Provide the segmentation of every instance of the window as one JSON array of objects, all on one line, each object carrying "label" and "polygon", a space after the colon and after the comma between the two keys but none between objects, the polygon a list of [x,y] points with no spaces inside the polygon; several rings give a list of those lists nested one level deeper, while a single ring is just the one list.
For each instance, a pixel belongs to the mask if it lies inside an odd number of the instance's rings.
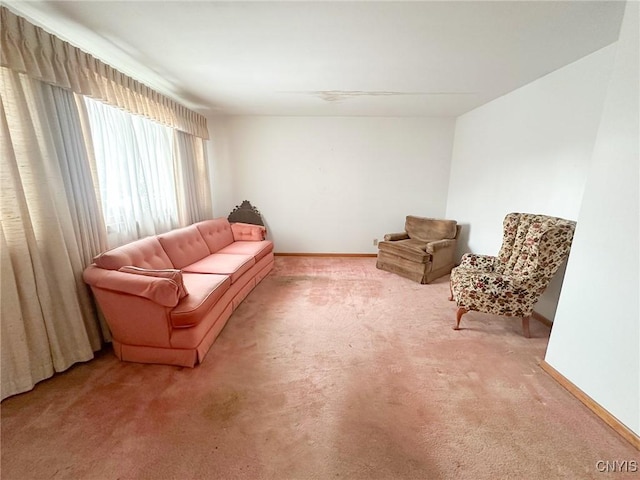
[{"label": "window", "polygon": [[95,155],[100,193],[104,218],[107,229],[109,246],[113,247],[138,238],[167,231],[178,226],[178,214],[173,165],[173,129],[102,103],[84,96],[87,109]]}]

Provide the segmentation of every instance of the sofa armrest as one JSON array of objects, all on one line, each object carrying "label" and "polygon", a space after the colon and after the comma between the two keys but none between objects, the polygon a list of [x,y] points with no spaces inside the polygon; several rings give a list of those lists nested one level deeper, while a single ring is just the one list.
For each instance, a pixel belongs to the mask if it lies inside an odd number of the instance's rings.
[{"label": "sofa armrest", "polygon": [[408,239],[410,238],[407,232],[402,232],[400,233],[395,233],[385,234],[384,237],[384,241],[395,241]]},{"label": "sofa armrest", "polygon": [[83,278],[86,283],[94,287],[141,297],[146,298],[164,307],[174,307],[178,304],[179,298],[179,287],[177,283],[170,279],[147,276],[121,272],[114,270],[103,269],[94,265],[90,265],[83,273]]},{"label": "sofa armrest", "polygon": [[447,249],[445,248],[455,247],[457,241],[450,239],[443,239],[441,240],[431,241],[426,244],[426,252],[432,254],[440,250]]},{"label": "sofa armrest", "polygon": [[482,255],[467,253],[463,255],[461,260],[460,267],[490,272],[493,272],[498,264],[499,263],[497,257],[493,256],[486,255]]},{"label": "sofa armrest", "polygon": [[234,240],[235,241],[261,241],[265,239],[266,235],[266,227],[259,225],[250,224],[242,223],[232,223],[231,228]]}]

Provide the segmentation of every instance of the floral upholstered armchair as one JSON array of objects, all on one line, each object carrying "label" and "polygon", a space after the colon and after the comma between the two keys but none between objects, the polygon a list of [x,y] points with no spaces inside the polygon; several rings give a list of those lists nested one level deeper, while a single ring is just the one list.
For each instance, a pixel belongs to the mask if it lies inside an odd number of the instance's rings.
[{"label": "floral upholstered armchair", "polygon": [[509,213],[504,220],[504,231],[502,247],[497,257],[467,253],[462,257],[461,264],[452,270],[450,279],[451,295],[450,300],[455,300],[458,307],[455,330],[459,330],[461,316],[471,310],[496,315],[522,317],[524,336],[529,337],[529,319],[537,301],[564,260],[568,257],[575,227],[575,222],[550,216],[520,213]]}]

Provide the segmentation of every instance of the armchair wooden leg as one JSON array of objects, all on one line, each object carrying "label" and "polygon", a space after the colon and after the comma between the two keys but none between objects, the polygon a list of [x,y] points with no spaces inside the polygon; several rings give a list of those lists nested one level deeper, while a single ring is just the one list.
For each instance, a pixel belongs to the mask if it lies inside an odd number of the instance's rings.
[{"label": "armchair wooden leg", "polygon": [[459,327],[462,315],[463,315],[469,311],[461,306],[457,311],[456,318],[456,326],[452,328],[455,330],[460,330],[460,327]]},{"label": "armchair wooden leg", "polygon": [[526,316],[522,318],[522,322],[523,334],[526,338],[531,338],[530,333],[529,324],[530,316]]}]

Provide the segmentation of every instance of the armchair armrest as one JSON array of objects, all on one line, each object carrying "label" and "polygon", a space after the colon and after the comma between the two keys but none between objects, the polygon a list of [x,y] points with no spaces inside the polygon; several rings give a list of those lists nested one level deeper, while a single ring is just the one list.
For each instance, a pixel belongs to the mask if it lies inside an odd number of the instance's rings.
[{"label": "armchair armrest", "polygon": [[410,238],[407,232],[403,232],[399,233],[395,233],[385,234],[384,237],[384,241],[396,241],[400,240],[409,239]]},{"label": "armchair armrest", "polygon": [[468,268],[489,272],[494,272],[499,263],[498,258],[494,256],[473,254],[471,253],[465,253],[462,258],[459,267]]},{"label": "armchair armrest", "polygon": [[104,269],[91,264],[83,273],[83,278],[86,283],[94,287],[98,288],[145,298],[150,300],[155,303],[164,307],[174,307],[178,304],[179,298],[179,287],[177,283],[170,279],[139,275]]},{"label": "armchair armrest", "polygon": [[456,269],[452,275],[451,292],[458,306],[465,309],[479,311],[496,315],[523,317],[530,315],[539,296],[545,288],[541,288],[531,279],[514,275],[492,272],[487,272],[471,269],[463,269],[461,273]]},{"label": "armchair armrest", "polygon": [[234,239],[234,241],[261,241],[265,239],[266,235],[266,227],[259,225],[250,224],[244,223],[232,223],[231,228]]},{"label": "armchair armrest", "polygon": [[485,293],[489,293],[498,296],[502,296],[516,292],[524,287],[526,288],[518,278],[510,275],[505,275],[493,272],[488,273],[480,273],[474,274],[474,281],[477,288]]},{"label": "armchair armrest", "polygon": [[455,247],[456,241],[452,239],[441,239],[443,240],[438,240],[427,243],[426,248],[426,252],[432,254],[439,250],[451,247]]}]

